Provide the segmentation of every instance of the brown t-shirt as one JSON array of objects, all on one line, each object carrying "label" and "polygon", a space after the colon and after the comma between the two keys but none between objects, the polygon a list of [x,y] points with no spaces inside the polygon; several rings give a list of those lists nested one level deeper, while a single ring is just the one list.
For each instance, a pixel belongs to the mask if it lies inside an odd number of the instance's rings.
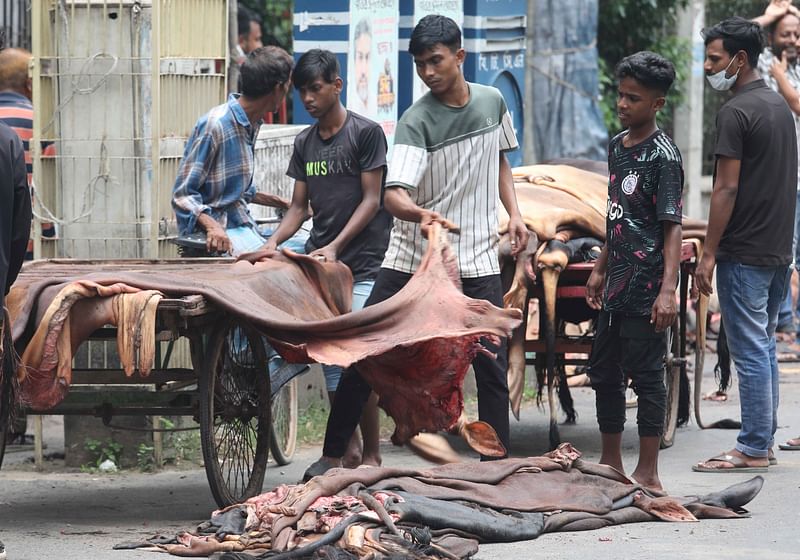
[{"label": "brown t-shirt", "polygon": [[717,253],[717,260],[760,266],[775,266],[789,264],[792,259],[792,247],[798,166],[797,157],[797,140],[792,113],[784,99],[759,79],[745,85],[721,108],[717,116],[717,137],[715,151],[716,158],[725,157],[741,161],[738,191],[732,215],[724,232]]}]

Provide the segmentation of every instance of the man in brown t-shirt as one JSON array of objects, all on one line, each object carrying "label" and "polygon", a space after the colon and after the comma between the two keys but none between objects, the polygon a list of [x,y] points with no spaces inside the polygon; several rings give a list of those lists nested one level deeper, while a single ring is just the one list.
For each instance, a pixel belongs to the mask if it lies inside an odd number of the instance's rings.
[{"label": "man in brown t-shirt", "polygon": [[697,266],[696,279],[700,292],[712,294],[712,275],[716,264],[718,294],[731,352],[739,379],[742,426],[734,449],[694,466],[698,472],[766,471],[777,425],[778,387],[775,334],[779,307],[789,285],[797,176],[797,141],[792,114],[784,99],[766,85],[756,70],[763,43],[762,32],[756,23],[734,16],[704,31],[706,50],[705,70],[710,85],[719,91],[732,90],[734,95],[720,109],[717,118],[716,164],[708,227],[703,256]]}]

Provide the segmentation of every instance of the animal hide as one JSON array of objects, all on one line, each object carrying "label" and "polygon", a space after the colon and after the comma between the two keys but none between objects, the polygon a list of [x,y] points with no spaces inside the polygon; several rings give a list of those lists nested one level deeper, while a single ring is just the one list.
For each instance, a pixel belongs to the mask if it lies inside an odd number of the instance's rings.
[{"label": "animal hide", "polygon": [[[469,299],[460,292],[455,258],[442,231],[434,226],[424,260],[408,285],[391,299],[358,312],[349,314],[352,277],[346,266],[289,253],[262,261],[211,264],[200,261],[139,263],[44,264],[23,271],[8,300],[15,312],[13,327],[16,345],[26,348],[18,374],[24,402],[37,409],[51,408],[63,399],[70,385],[72,352],[97,329],[108,323],[117,326],[128,365],[135,368],[131,347],[139,349],[138,368],[145,374],[151,362],[149,347],[135,341],[151,337],[156,304],[149,289],[173,298],[196,294],[204,296],[215,308],[259,330],[288,361],[301,363],[318,362],[346,367],[355,364],[381,397],[381,403],[397,422],[393,441],[399,445],[421,431],[454,428],[463,408],[462,381],[474,355],[483,350],[479,338],[506,337],[522,320],[519,309],[499,309],[485,301]],[[126,309],[133,301],[140,302],[132,314]],[[145,315],[147,321],[127,320]]]},{"label": "animal hide", "polygon": [[[271,542],[270,550],[262,558],[296,557],[306,557],[325,546],[335,546],[361,558],[386,558],[399,551],[406,558],[465,558],[477,552],[468,543],[510,542],[534,539],[542,533],[596,529],[616,524],[653,521],[692,522],[705,518],[735,518],[745,516],[742,507],[755,498],[764,483],[761,476],[704,497],[655,497],[611,467],[582,461],[580,452],[567,443],[545,456],[457,464],[423,470],[388,468],[335,469],[302,485],[278,487],[266,493],[212,514],[211,521],[200,526],[202,535],[191,538],[182,533],[178,538],[185,544],[182,555],[189,555],[197,540],[203,538],[202,552],[208,549],[211,542],[239,542],[247,549],[250,539],[261,547]],[[253,558],[245,554],[225,553],[222,560]],[[177,546],[155,545],[176,554]],[[238,536],[229,532],[232,526],[240,527]],[[232,514],[238,521],[232,525],[226,519]],[[145,540],[143,547],[154,546]]]}]

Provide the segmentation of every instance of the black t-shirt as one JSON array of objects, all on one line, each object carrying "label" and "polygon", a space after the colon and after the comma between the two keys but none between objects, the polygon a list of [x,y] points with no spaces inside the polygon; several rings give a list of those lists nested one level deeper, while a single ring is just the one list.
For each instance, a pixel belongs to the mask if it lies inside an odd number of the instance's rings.
[{"label": "black t-shirt", "polygon": [[760,266],[777,266],[791,263],[798,166],[797,155],[797,141],[793,116],[783,97],[766,86],[765,82],[760,79],[745,85],[723,105],[717,116],[717,135],[715,155],[741,161],[738,191],[733,211],[717,250],[717,260]]},{"label": "black t-shirt", "polygon": [[672,140],[662,130],[658,130],[639,145],[627,148],[623,144],[624,131],[613,138],[609,145],[609,179],[606,228],[608,253],[604,306],[606,310],[633,316],[649,315],[662,284],[664,268],[664,238],[662,221],[681,223],[682,193],[684,179],[681,154]]},{"label": "black t-shirt", "polygon": [[[386,138],[380,125],[349,110],[345,124],[333,137],[324,140],[320,137],[318,123],[308,128],[295,137],[294,152],[286,175],[306,183],[313,214],[313,226],[306,247],[307,253],[325,246],[336,238],[350,219],[362,199],[361,172],[384,168],[385,175],[387,145]],[[356,282],[375,278],[382,262],[388,243],[392,219],[381,203],[381,209],[365,228],[340,251],[338,258],[350,268]]]}]

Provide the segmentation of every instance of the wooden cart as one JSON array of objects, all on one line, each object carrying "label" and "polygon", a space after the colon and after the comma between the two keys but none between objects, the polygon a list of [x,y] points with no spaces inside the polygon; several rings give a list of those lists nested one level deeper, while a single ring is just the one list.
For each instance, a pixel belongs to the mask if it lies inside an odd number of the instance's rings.
[{"label": "wooden cart", "polygon": [[[597,312],[591,309],[585,301],[585,287],[593,267],[593,263],[570,264],[560,275],[556,299],[556,313],[555,330],[551,329],[545,315],[544,296],[541,284],[537,282],[529,292],[528,297],[538,299],[540,324],[539,339],[527,340],[525,346],[526,353],[534,353],[535,357],[526,360],[527,364],[555,376],[558,369],[566,365],[586,365],[589,359],[573,355],[589,355],[592,344],[592,332],[582,336],[569,336],[564,330],[567,323],[575,324],[596,319]],[[676,323],[670,330],[668,335],[666,359],[667,410],[664,431],[661,444],[663,449],[673,444],[676,430],[680,397],[680,380],[686,376],[687,360],[687,311],[690,298],[689,281],[694,272],[697,261],[696,247],[693,243],[684,242],[682,246],[679,281],[679,308]],[[705,349],[698,345],[695,354],[695,367],[702,367]]]},{"label": "wooden cart", "polygon": [[[173,342],[182,337],[188,338],[192,368],[170,367],[171,343],[162,355],[157,355],[155,367],[148,377],[142,377],[137,373],[129,377],[120,369],[73,369],[72,383],[67,397],[55,407],[45,410],[28,409],[28,414],[67,415],[88,415],[102,418],[106,424],[118,415],[192,416],[199,425],[204,465],[212,494],[220,507],[240,502],[262,491],[270,446],[277,463],[285,464],[294,452],[297,416],[297,391],[295,377],[309,368],[305,365],[284,364],[269,373],[269,350],[262,336],[250,325],[239,321],[222,312],[200,295],[189,295],[178,299],[162,298],[156,312],[156,340]],[[97,261],[98,272],[140,266],[179,266],[183,263],[197,264],[197,259],[170,259],[156,261],[134,260]],[[72,264],[89,264],[85,261],[62,259],[34,263],[26,267],[24,273],[57,274],[60,265],[67,271]],[[91,340],[116,340],[116,328],[104,326],[93,334]],[[5,444],[7,419],[0,418],[0,464]],[[207,264],[230,263],[232,259],[206,259]],[[117,387],[114,391],[98,391],[98,387]],[[278,416],[273,420],[271,403]]]}]

